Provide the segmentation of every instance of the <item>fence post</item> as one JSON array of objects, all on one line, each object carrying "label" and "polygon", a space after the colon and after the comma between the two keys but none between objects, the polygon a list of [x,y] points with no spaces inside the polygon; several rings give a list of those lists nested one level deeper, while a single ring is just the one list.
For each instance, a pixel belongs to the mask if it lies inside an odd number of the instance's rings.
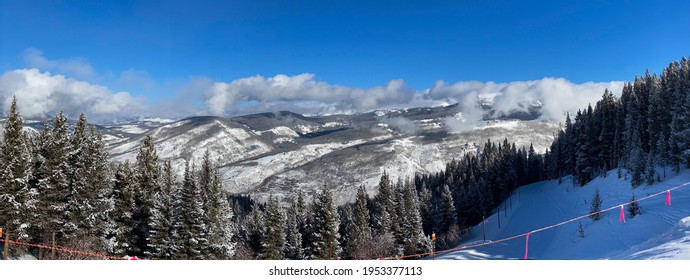
[{"label": "fence post", "polygon": [[55,234],[53,231],[52,236],[52,242],[51,255],[51,259],[55,260],[56,259],[55,244],[56,243],[55,240]]},{"label": "fence post", "polygon": [[9,241],[9,237],[10,231],[8,226],[6,225],[5,229],[5,233],[4,252],[4,258],[5,260],[9,260],[9,248],[10,244]]}]

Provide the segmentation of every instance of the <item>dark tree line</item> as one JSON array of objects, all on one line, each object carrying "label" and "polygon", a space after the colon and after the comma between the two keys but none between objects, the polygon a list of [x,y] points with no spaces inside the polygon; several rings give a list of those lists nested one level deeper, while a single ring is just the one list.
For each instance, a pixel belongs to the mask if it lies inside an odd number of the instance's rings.
[{"label": "dark tree line", "polygon": [[568,116],[563,130],[559,131],[546,156],[547,176],[551,179],[560,178],[566,175],[572,175],[575,183],[583,185],[597,176],[606,176],[608,171],[617,168],[619,177],[630,177],[633,187],[643,183],[650,184],[667,176],[667,170],[678,173],[682,164],[690,166],[690,62],[684,57],[680,62],[674,61],[658,76],[647,71],[643,77],[636,77],[634,82],[625,84],[619,99],[607,90],[596,104],[576,113],[574,121]]}]

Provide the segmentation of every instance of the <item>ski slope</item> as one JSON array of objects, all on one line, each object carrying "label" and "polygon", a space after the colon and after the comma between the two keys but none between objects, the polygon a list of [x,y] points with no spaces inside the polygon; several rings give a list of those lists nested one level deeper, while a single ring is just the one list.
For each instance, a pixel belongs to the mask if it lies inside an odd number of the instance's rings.
[{"label": "ski slope", "polygon": [[[642,214],[632,218],[627,217],[628,206],[625,207],[627,223],[619,222],[619,209],[604,212],[601,219],[597,221],[586,218],[546,230],[530,233],[528,259],[679,259],[690,260],[690,185],[671,192],[672,206],[664,205],[665,195],[661,195],[639,202]],[[588,214],[593,193],[598,187],[603,200],[601,210],[629,202],[633,194],[638,199],[690,182],[690,170],[682,170],[678,176],[667,170],[669,177],[651,186],[643,185],[633,189],[627,179],[618,179],[616,169],[605,178],[599,177],[583,187],[573,186],[570,176],[564,178],[560,185],[557,180],[540,182],[520,187],[512,197],[512,208],[511,200],[507,200],[507,211],[503,210],[506,205],[502,204],[500,214],[501,226],[498,228],[498,217],[496,212],[486,220],[486,241],[498,240],[527,233],[537,229],[555,224]],[[508,241],[466,249],[462,249],[436,255],[434,259],[522,259],[525,254],[525,236]],[[474,227],[457,248],[485,242],[482,236],[482,224]],[[585,238],[580,238],[578,232],[579,222],[584,230]]]}]

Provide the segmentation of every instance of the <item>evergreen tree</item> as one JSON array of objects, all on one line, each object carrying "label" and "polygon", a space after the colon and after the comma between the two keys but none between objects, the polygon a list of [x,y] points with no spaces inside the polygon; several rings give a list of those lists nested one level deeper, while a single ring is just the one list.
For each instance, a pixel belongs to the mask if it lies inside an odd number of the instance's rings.
[{"label": "evergreen tree", "polygon": [[370,247],[372,244],[372,237],[370,223],[370,216],[367,204],[367,195],[363,185],[359,187],[355,203],[354,218],[352,230],[353,231],[350,235],[352,239],[353,248],[350,253],[354,259],[369,259],[373,258],[372,251]]},{"label": "evergreen tree", "polygon": [[234,213],[227,199],[227,195],[222,189],[222,182],[217,170],[213,170],[212,193],[211,203],[215,210],[211,220],[214,224],[209,229],[209,242],[214,258],[221,259],[228,259],[233,256],[236,243],[233,241],[233,237],[236,231],[236,227],[233,221]]},{"label": "evergreen tree", "polygon": [[456,211],[452,196],[452,194],[447,184],[443,186],[443,191],[442,195],[443,199],[443,212],[441,220],[441,229],[443,232],[447,232],[451,226],[456,225],[457,220],[456,215]]},{"label": "evergreen tree", "polygon": [[[418,196],[413,184],[411,182],[407,182],[401,191],[404,195],[403,205],[404,211],[403,218],[405,222],[403,225],[404,238],[403,243],[405,246],[405,254],[411,254],[418,253],[427,250],[426,246],[428,243],[425,239],[423,228]],[[455,210],[452,214],[455,215]]]},{"label": "evergreen tree", "polygon": [[158,162],[158,158],[152,137],[147,134],[139,150],[134,171],[135,185],[136,183],[135,194],[135,207],[132,218],[134,223],[133,246],[134,253],[137,255],[151,255],[151,249],[148,243],[148,239],[151,233],[150,228],[151,218],[154,200],[154,194],[161,191],[160,180],[160,167]]},{"label": "evergreen tree", "polygon": [[601,211],[601,206],[603,202],[598,189],[597,189],[593,195],[590,205],[590,214],[593,214],[589,217],[593,220],[596,221],[600,219],[601,219],[601,213],[598,212]]},{"label": "evergreen tree", "polygon": [[22,132],[23,119],[21,118],[17,109],[17,104],[16,97],[14,97],[4,127],[4,137],[0,145],[0,194],[0,227],[9,227],[20,241],[29,239],[28,232],[30,225],[29,214],[35,206],[35,201],[34,190],[29,186],[30,168],[30,156]]},{"label": "evergreen tree", "polygon": [[126,255],[133,255],[132,241],[133,227],[132,217],[135,205],[134,197],[135,195],[135,185],[133,179],[133,172],[130,167],[128,160],[123,163],[119,164],[114,179],[113,195],[114,205],[112,216],[115,226],[115,242],[113,250],[114,254],[125,256]]},{"label": "evergreen tree", "polygon": [[202,192],[194,177],[195,168],[193,163],[190,170],[189,162],[185,165],[184,179],[182,193],[182,212],[180,230],[179,236],[181,241],[178,246],[179,252],[179,256],[184,259],[202,259],[207,256],[208,242],[206,234],[207,230],[207,226],[205,223],[203,208]]},{"label": "evergreen tree", "polygon": [[259,205],[253,203],[252,209],[247,221],[246,226],[246,230],[247,234],[246,241],[249,248],[252,251],[254,259],[255,258],[263,254],[263,246],[265,235],[265,224],[264,213],[259,209]]},{"label": "evergreen tree", "polygon": [[390,180],[388,174],[384,171],[379,183],[379,192],[375,198],[377,209],[377,215],[375,218],[375,222],[379,235],[393,234],[392,229],[393,214],[392,213],[394,210],[394,200],[393,185]]},{"label": "evergreen tree", "polygon": [[111,172],[107,160],[108,154],[104,146],[102,134],[96,131],[95,127],[91,126],[88,140],[87,151],[87,161],[90,163],[88,169],[90,171],[87,177],[86,192],[92,192],[91,198],[93,211],[91,227],[90,234],[98,239],[97,249],[100,251],[112,252],[114,244],[114,233],[116,225],[113,216],[115,205],[114,199],[112,195],[114,186],[111,182]]},{"label": "evergreen tree", "polygon": [[284,251],[286,235],[285,234],[285,219],[284,214],[277,200],[271,195],[266,206],[265,221],[265,236],[263,244],[263,250],[262,259],[279,260],[284,259]]},{"label": "evergreen tree", "polygon": [[629,218],[633,218],[638,215],[641,214],[641,209],[638,202],[634,200],[636,200],[634,195],[633,195],[630,201],[631,201],[628,208],[628,216]]},{"label": "evergreen tree", "polygon": [[585,237],[585,235],[583,227],[581,222],[580,221],[578,228],[578,236],[579,238],[584,239]]},{"label": "evergreen tree", "polygon": [[303,209],[299,210],[300,206],[298,206],[297,198],[295,198],[291,205],[291,209],[288,213],[285,250],[285,256],[287,259],[300,260],[305,258],[304,251],[302,243],[301,221],[299,211],[303,211]]},{"label": "evergreen tree", "polygon": [[69,172],[68,178],[69,182],[69,198],[67,206],[67,211],[73,215],[71,218],[78,231],[74,233],[81,237],[86,236],[93,227],[96,219],[94,209],[96,198],[96,193],[94,189],[88,189],[88,184],[87,179],[90,175],[90,170],[92,164],[88,155],[88,147],[89,143],[88,134],[88,125],[84,113],[81,113],[80,117],[76,124],[70,140],[70,147],[68,148]]},{"label": "evergreen tree", "polygon": [[205,215],[205,223],[208,228],[208,241],[211,248],[208,252],[208,258],[213,259],[228,259],[232,253],[234,245],[232,239],[234,227],[231,221],[233,214],[225,194],[222,189],[222,183],[220,177],[211,160],[209,151],[207,150],[204,155],[201,171],[199,178],[199,187],[202,192],[203,208]]},{"label": "evergreen tree", "polygon": [[151,211],[151,217],[149,221],[150,235],[147,240],[149,245],[150,250],[149,257],[156,259],[170,259],[175,255],[174,220],[174,212],[173,189],[176,184],[176,177],[172,169],[169,159],[164,164],[160,183],[161,189],[154,194],[153,208]]},{"label": "evergreen tree", "polygon": [[330,259],[337,258],[339,255],[341,250],[338,240],[340,238],[338,231],[340,223],[340,219],[335,205],[333,202],[332,193],[325,183],[322,190],[318,195],[314,204],[314,241],[313,245],[314,249],[313,256],[314,259]]},{"label": "evergreen tree", "polygon": [[38,199],[37,212],[42,214],[37,221],[43,242],[49,242],[53,233],[56,235],[57,242],[61,242],[65,238],[70,238],[75,232],[77,228],[74,219],[74,214],[66,207],[70,201],[69,176],[69,166],[68,162],[69,154],[69,146],[67,116],[61,111],[55,118],[53,128],[46,126],[41,136],[39,152],[43,161],[38,170],[34,170],[34,179],[37,179],[37,187]]}]

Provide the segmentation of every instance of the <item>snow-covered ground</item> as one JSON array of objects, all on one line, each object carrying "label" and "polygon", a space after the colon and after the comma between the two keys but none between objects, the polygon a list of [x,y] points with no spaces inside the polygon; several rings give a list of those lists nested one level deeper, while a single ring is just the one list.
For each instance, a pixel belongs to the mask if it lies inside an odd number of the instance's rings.
[{"label": "snow-covered ground", "polygon": [[[601,220],[596,221],[586,218],[550,229],[530,234],[529,241],[529,259],[681,259],[690,260],[690,185],[671,192],[672,206],[664,205],[665,195],[660,195],[640,202],[642,214],[632,218],[627,218],[627,223],[619,222],[619,210],[612,210],[604,213]],[[595,190],[599,188],[603,201],[602,209],[629,202],[633,194],[638,199],[690,182],[690,170],[684,170],[678,175],[673,175],[651,186],[642,185],[636,188],[631,187],[628,180],[618,179],[614,169],[604,178],[599,177],[583,187],[573,186],[570,177],[565,177],[561,185],[556,181],[544,181],[521,187],[512,198],[512,204],[508,201],[507,212],[503,211],[505,205],[501,205],[501,228],[498,227],[498,218],[496,213],[486,220],[486,241],[501,239],[522,234],[589,213],[590,201]],[[522,259],[525,253],[525,236],[508,241],[436,255],[436,259]],[[481,223],[470,231],[470,238],[457,248],[483,242]],[[578,229],[580,221],[584,230],[584,238],[579,238]]]}]

